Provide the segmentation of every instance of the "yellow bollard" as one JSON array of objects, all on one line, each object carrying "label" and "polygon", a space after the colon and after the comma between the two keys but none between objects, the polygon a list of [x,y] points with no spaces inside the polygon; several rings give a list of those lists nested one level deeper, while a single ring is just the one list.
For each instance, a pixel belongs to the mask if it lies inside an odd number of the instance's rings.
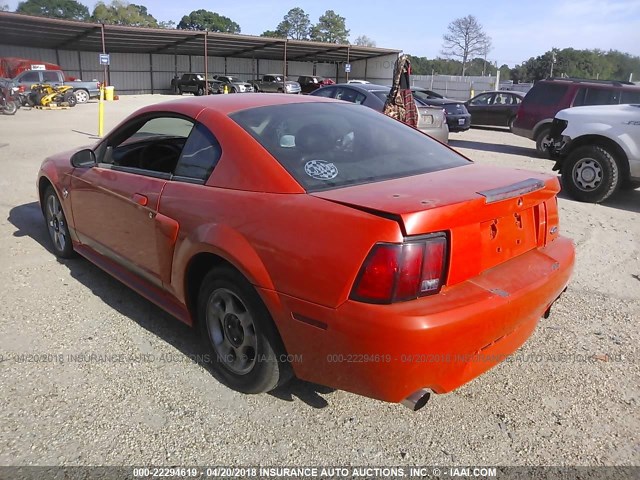
[{"label": "yellow bollard", "polygon": [[223,87],[223,92],[224,94],[228,94],[229,93],[228,86],[225,84]]},{"label": "yellow bollard", "polygon": [[98,115],[99,115],[98,122],[98,136],[101,137],[103,136],[104,126],[104,88],[102,85],[100,88],[99,102]]}]

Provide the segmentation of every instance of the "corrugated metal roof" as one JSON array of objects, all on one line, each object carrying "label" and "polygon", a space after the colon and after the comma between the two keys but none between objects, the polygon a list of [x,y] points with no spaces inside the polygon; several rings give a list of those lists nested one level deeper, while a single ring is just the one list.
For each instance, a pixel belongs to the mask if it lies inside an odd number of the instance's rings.
[{"label": "corrugated metal roof", "polygon": [[204,55],[204,37],[207,36],[208,56],[274,59],[283,60],[286,44],[287,60],[296,61],[343,62],[399,53],[398,50],[261,37],[236,34],[109,25],[38,17],[0,11],[0,44],[29,46],[29,47],[102,52],[102,28],[104,32],[107,53],[159,53],[189,55]]}]

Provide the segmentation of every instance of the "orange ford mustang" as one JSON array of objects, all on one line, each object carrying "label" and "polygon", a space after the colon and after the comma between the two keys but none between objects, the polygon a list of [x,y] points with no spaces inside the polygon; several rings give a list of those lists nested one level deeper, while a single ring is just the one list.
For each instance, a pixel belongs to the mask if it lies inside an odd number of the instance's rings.
[{"label": "orange ford mustang", "polygon": [[176,100],[143,108],[132,115],[92,148],[50,157],[42,165],[36,185],[55,253],[62,258],[78,253],[186,323],[199,328],[214,369],[229,387],[249,393],[270,391],[292,376],[390,402],[402,402],[417,410],[432,392],[445,393],[476,377],[518,349],[568,284],[574,261],[574,244],[558,234],[557,179],[536,173],[477,165],[422,133],[365,107],[317,97],[247,94]]}]

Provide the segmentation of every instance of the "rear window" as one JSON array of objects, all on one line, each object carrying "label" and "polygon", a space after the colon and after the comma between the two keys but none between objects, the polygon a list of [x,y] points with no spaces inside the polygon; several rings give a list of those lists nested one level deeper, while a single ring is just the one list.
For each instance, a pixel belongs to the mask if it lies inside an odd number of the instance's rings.
[{"label": "rear window", "polygon": [[568,85],[548,83],[539,83],[534,85],[524,98],[523,103],[528,104],[534,103],[540,105],[557,105],[561,101],[568,89]]},{"label": "rear window", "polygon": [[369,108],[342,103],[310,103],[267,106],[233,113],[230,117],[268,150],[275,159],[308,191],[317,191],[427,173],[469,164],[468,160],[418,131]]}]

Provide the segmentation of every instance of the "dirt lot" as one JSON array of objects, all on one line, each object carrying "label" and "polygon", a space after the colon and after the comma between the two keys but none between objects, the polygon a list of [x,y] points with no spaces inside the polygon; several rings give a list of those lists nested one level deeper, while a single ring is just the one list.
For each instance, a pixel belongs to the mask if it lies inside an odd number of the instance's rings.
[{"label": "dirt lot", "polygon": [[[561,197],[561,232],[575,240],[578,254],[576,270],[567,292],[516,356],[451,394],[436,397],[417,414],[405,408],[298,381],[272,394],[245,396],[220,385],[204,367],[191,361],[197,339],[189,329],[83,259],[60,262],[48,251],[48,238],[36,200],[35,179],[41,160],[49,154],[93,142],[97,127],[97,103],[91,103],[66,111],[19,111],[15,117],[0,116],[0,262],[4,284],[0,296],[0,464],[58,465],[63,464],[211,464],[495,465],[640,465],[640,382],[638,321],[640,317],[640,190],[626,191],[604,205],[581,204]],[[477,162],[552,173],[550,162],[533,157],[533,143],[504,131],[477,129],[451,136],[451,145]],[[169,98],[160,96],[127,97],[106,106],[107,130],[139,106]],[[67,361],[67,354],[124,355],[128,361]],[[41,362],[30,361],[29,354],[48,354]]]}]

